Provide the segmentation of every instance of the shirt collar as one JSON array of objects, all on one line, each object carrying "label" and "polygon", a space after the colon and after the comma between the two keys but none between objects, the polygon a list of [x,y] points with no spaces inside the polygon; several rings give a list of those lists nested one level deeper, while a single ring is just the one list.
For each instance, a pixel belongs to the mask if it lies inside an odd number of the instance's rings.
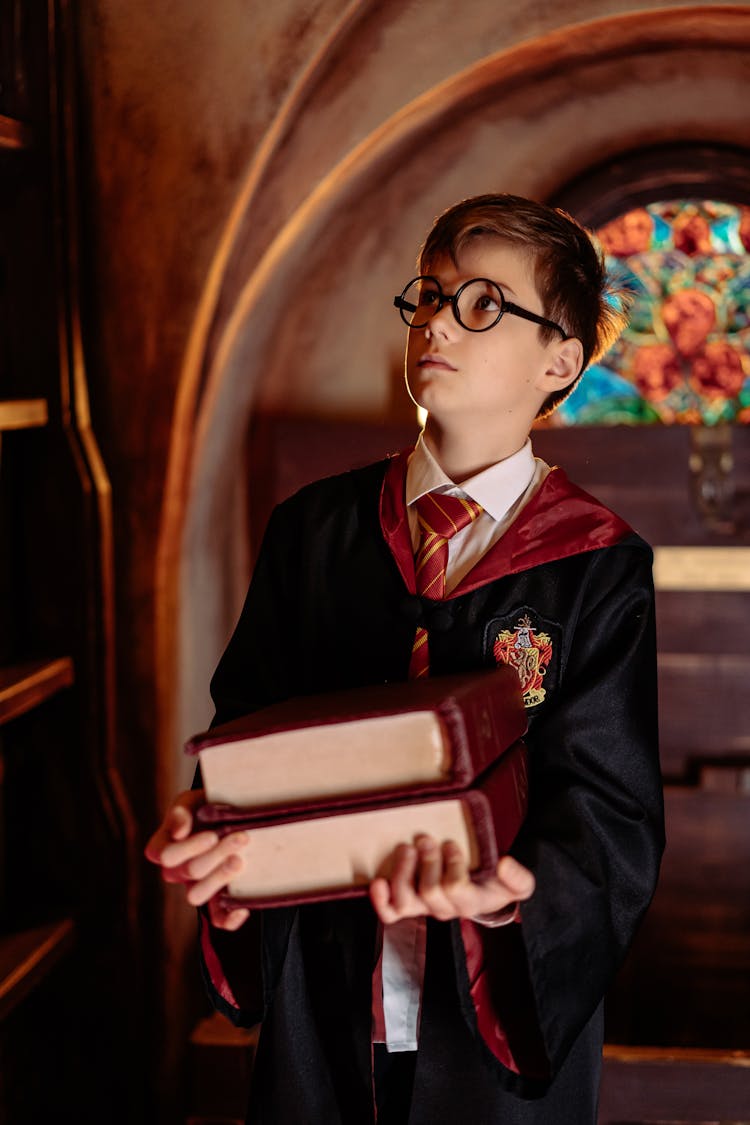
[{"label": "shirt collar", "polygon": [[502,519],[514,503],[525,491],[533,479],[536,465],[530,439],[517,452],[458,484],[448,477],[430,452],[421,433],[409,462],[406,483],[406,503],[411,506],[420,496],[437,489],[458,489],[481,505],[485,512],[496,521]]}]

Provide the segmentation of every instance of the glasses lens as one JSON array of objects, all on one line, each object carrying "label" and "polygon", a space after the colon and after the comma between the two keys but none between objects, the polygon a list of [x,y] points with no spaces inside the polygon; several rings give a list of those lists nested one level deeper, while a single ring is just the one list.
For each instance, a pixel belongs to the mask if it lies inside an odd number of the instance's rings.
[{"label": "glasses lens", "polygon": [[410,327],[419,328],[426,326],[439,306],[441,293],[436,281],[428,277],[420,277],[413,280],[403,292],[399,304],[402,317]]},{"label": "glasses lens", "polygon": [[484,331],[494,326],[502,315],[504,306],[502,291],[489,279],[476,279],[464,286],[460,293],[457,304],[458,319],[465,328],[472,331]]}]

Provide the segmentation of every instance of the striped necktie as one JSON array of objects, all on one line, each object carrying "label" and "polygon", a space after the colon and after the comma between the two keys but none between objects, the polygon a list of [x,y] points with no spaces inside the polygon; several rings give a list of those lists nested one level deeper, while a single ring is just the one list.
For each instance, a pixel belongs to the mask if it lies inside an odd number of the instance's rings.
[{"label": "striped necktie", "polygon": [[[416,590],[418,595],[435,601],[444,599],[449,539],[479,516],[483,510],[479,504],[469,499],[435,492],[422,495],[416,502],[420,535],[420,541],[415,560]],[[416,678],[429,674],[428,636],[427,630],[419,626],[414,640],[408,678]]]}]

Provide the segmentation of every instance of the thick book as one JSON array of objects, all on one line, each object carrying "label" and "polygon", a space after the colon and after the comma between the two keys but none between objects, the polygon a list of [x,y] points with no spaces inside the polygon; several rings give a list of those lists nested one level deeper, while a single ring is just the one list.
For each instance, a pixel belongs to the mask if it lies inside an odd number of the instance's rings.
[{"label": "thick book", "polygon": [[505,664],[494,669],[456,676],[437,677],[293,699],[258,711],[194,737],[186,744],[186,752],[198,755],[207,803],[198,818],[202,824],[296,810],[301,805],[311,810],[416,793],[447,793],[465,788],[527,731],[527,717],[517,673]]},{"label": "thick book", "polygon": [[[326,812],[246,822],[250,837],[245,849],[246,868],[234,877],[222,897],[226,905],[256,908],[298,904],[365,895],[372,879],[379,875],[389,876],[389,862],[396,846],[424,832],[441,842],[452,838],[464,850],[472,876],[479,878],[494,872],[499,857],[508,851],[523,821],[527,806],[527,769],[525,744],[519,740],[468,789],[448,797],[425,797],[388,803],[379,802]],[[225,824],[220,831],[238,830],[238,824]]]}]

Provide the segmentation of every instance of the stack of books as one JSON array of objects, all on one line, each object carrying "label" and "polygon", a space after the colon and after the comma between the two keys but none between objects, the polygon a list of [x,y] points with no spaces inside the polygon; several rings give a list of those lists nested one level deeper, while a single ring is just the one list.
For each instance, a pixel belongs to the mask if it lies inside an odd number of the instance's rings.
[{"label": "stack of books", "polygon": [[522,740],[527,720],[517,673],[506,664],[490,671],[389,684],[284,702],[197,735],[187,743],[186,752],[199,757],[207,803],[196,812],[196,830],[209,827],[221,833],[250,829],[244,868],[229,884],[225,898],[235,904],[263,907],[363,895],[376,875],[387,875],[394,846],[425,832],[440,841],[453,838],[462,847],[475,878],[490,873],[512,843],[525,815],[527,799],[526,751]]}]

